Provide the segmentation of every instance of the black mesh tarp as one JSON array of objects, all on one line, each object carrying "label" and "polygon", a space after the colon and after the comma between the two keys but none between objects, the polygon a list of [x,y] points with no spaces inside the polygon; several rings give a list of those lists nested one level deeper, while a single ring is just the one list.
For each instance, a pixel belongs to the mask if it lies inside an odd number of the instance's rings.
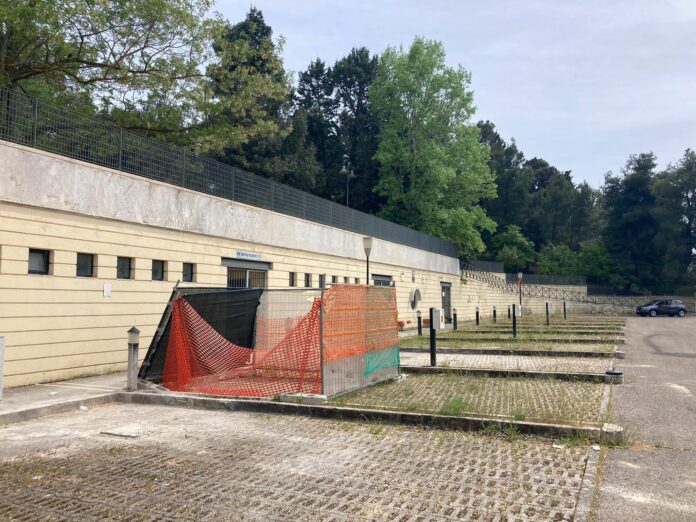
[{"label": "black mesh tarp", "polygon": [[[263,290],[259,289],[184,288],[179,288],[173,294],[173,298],[183,297],[209,325],[229,341],[241,346],[253,348],[256,312]],[[163,318],[163,331],[161,337],[154,336],[139,372],[139,378],[152,382],[159,383],[162,378],[169,339],[170,318]]]}]

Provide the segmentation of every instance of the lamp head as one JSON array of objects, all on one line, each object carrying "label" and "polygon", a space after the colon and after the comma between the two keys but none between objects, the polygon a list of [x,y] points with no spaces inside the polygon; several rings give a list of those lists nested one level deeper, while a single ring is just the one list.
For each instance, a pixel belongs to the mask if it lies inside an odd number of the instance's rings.
[{"label": "lamp head", "polygon": [[373,242],[373,238],[371,237],[363,237],[363,245],[366,256],[370,257],[369,256],[372,248]]}]

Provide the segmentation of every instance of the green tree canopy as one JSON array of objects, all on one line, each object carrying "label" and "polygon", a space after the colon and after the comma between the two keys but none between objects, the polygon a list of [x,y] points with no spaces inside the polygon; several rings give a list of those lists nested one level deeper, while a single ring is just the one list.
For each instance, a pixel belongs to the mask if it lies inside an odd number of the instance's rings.
[{"label": "green tree canopy", "polygon": [[530,265],[535,262],[536,258],[533,242],[524,236],[520,227],[516,225],[509,225],[504,231],[498,233],[492,237],[491,242],[495,258],[499,262],[504,263],[506,272],[515,272],[528,270]]},{"label": "green tree canopy", "polygon": [[494,231],[495,224],[480,206],[481,200],[495,197],[495,183],[487,164],[489,152],[487,147],[478,142],[479,130],[470,121],[474,111],[469,73],[461,67],[453,68],[446,66],[444,47],[438,42],[416,38],[408,51],[389,47],[380,58],[378,72],[370,90],[370,103],[378,119],[379,131],[379,145],[375,156],[380,166],[380,178],[375,190],[386,200],[380,214],[386,218],[446,239],[457,245],[461,257],[470,258],[485,250],[480,231]]}]

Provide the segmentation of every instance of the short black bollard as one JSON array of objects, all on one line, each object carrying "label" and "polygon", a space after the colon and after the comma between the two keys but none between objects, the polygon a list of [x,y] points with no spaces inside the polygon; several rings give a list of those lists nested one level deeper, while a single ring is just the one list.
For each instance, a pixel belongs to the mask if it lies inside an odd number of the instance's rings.
[{"label": "short black bollard", "polygon": [[455,330],[455,332],[458,328],[457,313],[457,309],[455,308],[453,308],[453,330]]},{"label": "short black bollard", "polygon": [[418,310],[417,313],[417,332],[418,336],[422,336],[423,335],[422,328],[422,314],[420,310]]},{"label": "short black bollard", "polygon": [[512,306],[512,320],[513,334],[513,338],[517,338],[517,321],[516,306],[514,303]]},{"label": "short black bollard", "polygon": [[434,308],[430,308],[429,312],[430,320],[430,362],[432,367],[436,366],[436,338],[435,336],[436,332],[434,328]]},{"label": "short black bollard", "polygon": [[478,326],[480,323],[480,316],[479,307],[476,307],[475,316],[476,325]]},{"label": "short black bollard", "polygon": [[546,325],[549,326],[550,324],[550,310],[549,303],[546,303],[545,305],[546,319]]},{"label": "short black bollard", "polygon": [[564,320],[568,319],[567,318],[567,310],[566,303],[564,300],[563,305],[563,310]]},{"label": "short black bollard", "polygon": [[511,309],[509,304],[507,310],[508,319],[512,318],[511,317]]},{"label": "short black bollard", "polygon": [[493,323],[496,323],[497,321],[497,315],[496,306],[493,306],[493,316],[492,314],[493,319]]}]

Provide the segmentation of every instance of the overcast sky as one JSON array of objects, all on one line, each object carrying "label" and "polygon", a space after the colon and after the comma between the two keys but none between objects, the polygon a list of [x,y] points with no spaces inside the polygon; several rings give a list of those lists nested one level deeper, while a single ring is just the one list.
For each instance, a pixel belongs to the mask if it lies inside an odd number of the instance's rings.
[{"label": "overcast sky", "polygon": [[[607,171],[619,172],[629,154],[654,151],[661,166],[677,161],[687,147],[696,148],[696,0],[571,1],[567,0],[408,1],[328,0],[255,0],[253,5],[262,10],[276,37],[282,35],[286,41],[283,55],[287,71],[303,71],[312,59],[319,57],[331,65],[353,47],[366,46],[375,54],[390,46],[409,45],[416,34],[444,42],[450,65],[460,64],[471,72],[478,119],[491,119],[504,139],[514,138],[527,157],[541,157],[563,170],[572,170],[575,181],[585,180],[598,187]],[[233,23],[243,18],[252,3],[235,0],[218,0],[216,10]]]}]

